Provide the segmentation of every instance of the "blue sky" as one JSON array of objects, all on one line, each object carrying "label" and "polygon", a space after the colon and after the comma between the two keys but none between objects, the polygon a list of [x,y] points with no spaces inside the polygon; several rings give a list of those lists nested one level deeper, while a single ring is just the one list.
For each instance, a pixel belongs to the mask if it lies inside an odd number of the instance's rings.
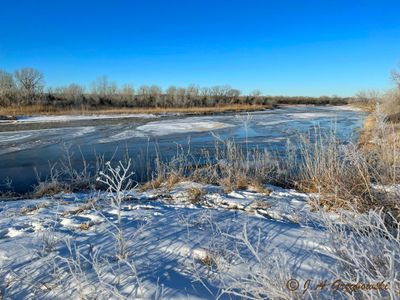
[{"label": "blue sky", "polygon": [[73,82],[88,85],[98,76],[105,75],[119,84],[129,83],[137,87],[143,84],[157,84],[165,88],[171,85],[186,85],[193,83],[205,86],[229,84],[246,92],[258,88],[266,94],[279,95],[351,95],[359,90],[368,88],[383,89],[391,86],[389,73],[400,61],[400,1],[337,0],[327,1],[296,1],[292,0],[268,1],[167,0],[125,1],[86,1],[0,0],[0,69],[11,71],[28,65],[44,72],[47,86],[63,85]]}]

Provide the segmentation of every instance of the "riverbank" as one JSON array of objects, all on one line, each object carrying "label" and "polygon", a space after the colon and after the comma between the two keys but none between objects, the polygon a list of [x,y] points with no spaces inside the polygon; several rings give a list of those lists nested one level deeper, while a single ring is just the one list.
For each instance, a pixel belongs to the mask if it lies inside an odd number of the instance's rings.
[{"label": "riverbank", "polygon": [[35,116],[70,115],[82,115],[84,116],[99,115],[138,114],[162,114],[169,113],[192,114],[200,115],[227,112],[235,112],[254,111],[268,109],[272,109],[273,105],[256,105],[234,104],[232,105],[226,105],[210,107],[199,107],[177,108],[163,108],[159,107],[139,108],[122,108],[118,107],[114,108],[110,107],[86,108],[81,109],[56,107],[45,105],[35,105],[12,107],[4,107],[0,108],[0,121],[2,115],[4,120],[15,120],[17,117],[35,115]]}]

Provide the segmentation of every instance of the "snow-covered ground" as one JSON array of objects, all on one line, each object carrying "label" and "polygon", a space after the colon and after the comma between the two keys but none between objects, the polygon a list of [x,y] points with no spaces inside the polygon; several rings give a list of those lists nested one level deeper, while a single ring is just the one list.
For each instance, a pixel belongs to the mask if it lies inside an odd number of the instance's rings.
[{"label": "snow-covered ground", "polygon": [[[50,299],[85,298],[116,299],[121,295],[128,298],[197,299],[213,299],[221,292],[214,263],[218,260],[218,267],[224,267],[233,276],[240,276],[247,266],[227,252],[233,250],[229,236],[240,236],[245,227],[249,233],[249,240],[271,250],[271,254],[277,252],[287,253],[294,259],[292,263],[292,276],[312,276],[313,272],[326,273],[329,268],[329,259],[314,259],[325,251],[326,233],[309,223],[310,212],[307,203],[308,195],[267,185],[271,191],[270,195],[248,191],[236,191],[226,194],[217,186],[183,182],[167,192],[161,189],[141,193],[137,192],[128,193],[128,198],[122,205],[122,226],[127,246],[127,261],[122,263],[115,258],[115,239],[117,212],[110,204],[106,194],[93,193],[81,194],[64,194],[32,200],[1,202],[0,208],[0,286],[2,295],[7,299]],[[200,202],[193,204],[190,194],[193,189],[201,189],[204,193]]]},{"label": "snow-covered ground", "polygon": [[[165,186],[142,192],[135,190],[125,191],[120,209],[112,201],[117,195],[103,192],[63,193],[38,199],[0,202],[0,294],[5,299],[215,299],[237,299],[244,291],[253,295],[255,299],[265,299],[267,295],[273,299],[304,299],[312,295],[316,299],[348,299],[349,292],[342,286],[328,285],[339,278],[372,284],[379,282],[395,285],[399,283],[396,271],[399,252],[398,240],[389,238],[378,215],[347,215],[354,221],[365,219],[368,223],[359,223],[359,233],[347,233],[349,223],[343,223],[347,230],[333,228],[341,224],[343,215],[312,210],[307,201],[319,195],[307,194],[266,184],[262,193],[249,189],[224,193],[221,187],[190,182],[180,182],[170,189]],[[335,253],[346,253],[342,259],[349,259],[346,255],[352,254],[349,271],[341,269]],[[400,186],[393,186],[390,191],[399,196]],[[381,269],[372,274],[369,269],[377,266]],[[368,232],[368,224],[373,224],[374,232]],[[124,257],[118,256],[119,249],[123,249]]]}]

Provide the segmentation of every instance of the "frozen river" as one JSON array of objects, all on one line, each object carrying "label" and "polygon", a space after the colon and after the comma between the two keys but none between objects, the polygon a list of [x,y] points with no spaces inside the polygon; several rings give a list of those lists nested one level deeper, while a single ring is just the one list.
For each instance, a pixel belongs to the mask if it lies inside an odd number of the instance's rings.
[{"label": "frozen river", "polygon": [[154,161],[155,149],[166,159],[174,155],[178,145],[189,146],[194,154],[202,148],[214,147],[215,137],[211,132],[223,139],[231,138],[240,143],[247,141],[249,145],[281,151],[285,148],[288,139],[295,139],[299,132],[306,132],[315,127],[328,129],[334,127],[340,138],[347,140],[357,135],[357,131],[362,125],[364,114],[348,107],[316,106],[287,106],[276,109],[249,113],[250,117],[246,114],[228,114],[201,116],[182,116],[128,115],[117,117],[100,116],[93,118],[75,116],[65,117],[39,117],[25,118],[9,123],[0,123],[0,180],[2,185],[7,179],[11,180],[15,191],[22,192],[30,190],[37,181],[37,173],[42,179],[49,175],[49,165],[59,161],[65,156],[65,144],[73,151],[72,165],[78,169],[82,167],[82,155],[92,167],[96,163],[96,155],[104,155],[106,160],[122,158],[127,152],[135,160],[138,179],[145,179],[147,163]]}]

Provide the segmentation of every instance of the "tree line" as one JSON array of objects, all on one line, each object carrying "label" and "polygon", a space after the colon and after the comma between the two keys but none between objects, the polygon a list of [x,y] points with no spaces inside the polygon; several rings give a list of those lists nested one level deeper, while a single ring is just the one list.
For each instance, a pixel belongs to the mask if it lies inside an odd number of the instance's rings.
[{"label": "tree line", "polygon": [[272,105],[277,104],[339,104],[347,101],[349,99],[336,96],[306,97],[265,96],[257,89],[247,95],[243,95],[242,91],[227,85],[218,85],[210,87],[203,87],[193,84],[186,87],[169,86],[165,91],[159,85],[143,85],[135,89],[130,83],[119,86],[104,76],[97,78],[91,85],[89,89],[82,85],[74,83],[65,86],[45,89],[45,82],[43,73],[33,68],[23,68],[12,73],[0,70],[0,106],[19,106],[37,104],[50,105],[60,107],[103,107],[107,106],[120,107],[159,107],[163,108],[176,107],[203,107],[223,105],[242,104]]}]

